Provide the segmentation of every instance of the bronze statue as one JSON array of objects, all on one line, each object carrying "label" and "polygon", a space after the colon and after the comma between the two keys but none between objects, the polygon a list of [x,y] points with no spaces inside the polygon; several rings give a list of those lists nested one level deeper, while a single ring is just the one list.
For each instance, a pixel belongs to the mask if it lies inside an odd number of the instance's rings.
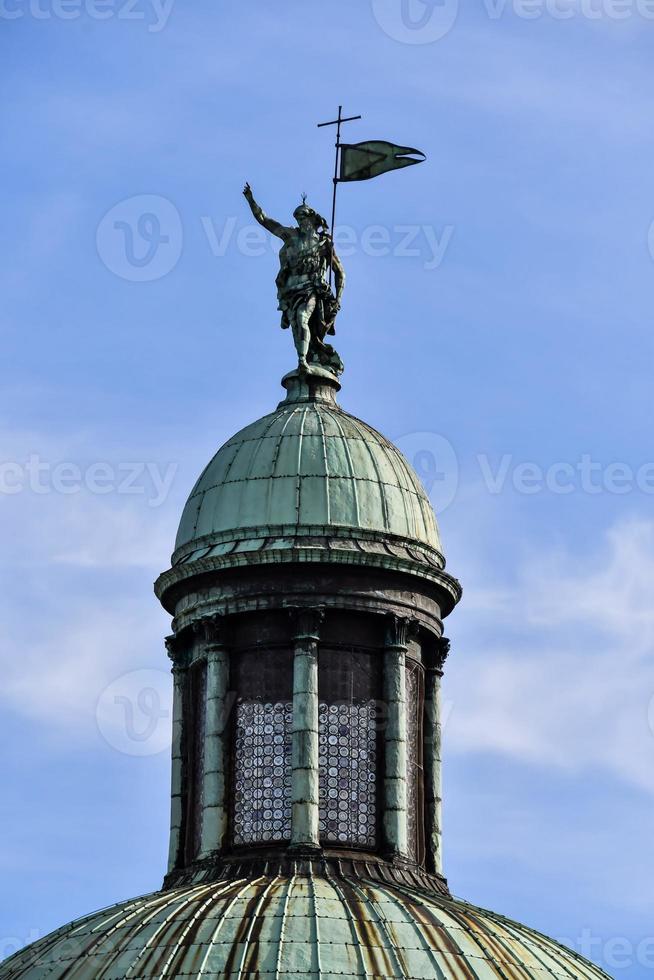
[{"label": "bronze statue", "polygon": [[[280,250],[280,270],[276,279],[279,308],[282,313],[281,326],[292,330],[301,373],[310,370],[312,365],[327,369],[338,375],[343,371],[342,361],[332,346],[325,342],[325,336],[335,334],[334,324],[339,308],[345,281],[344,269],[335,252],[326,220],[303,201],[293,213],[298,227],[287,227],[266,215],[254,198],[250,186],[247,182],[243,191],[255,219],[272,234],[280,238],[283,244]],[[328,279],[330,267],[334,273],[335,295],[331,288]]]}]

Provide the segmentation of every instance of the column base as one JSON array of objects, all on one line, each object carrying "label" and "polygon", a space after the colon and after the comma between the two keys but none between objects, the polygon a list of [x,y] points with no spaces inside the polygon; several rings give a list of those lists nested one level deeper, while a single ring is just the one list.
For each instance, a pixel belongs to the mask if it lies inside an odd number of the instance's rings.
[{"label": "column base", "polygon": [[303,843],[291,843],[286,850],[288,855],[300,857],[304,856],[313,857],[320,857],[323,853],[323,847],[319,844],[301,842]]}]

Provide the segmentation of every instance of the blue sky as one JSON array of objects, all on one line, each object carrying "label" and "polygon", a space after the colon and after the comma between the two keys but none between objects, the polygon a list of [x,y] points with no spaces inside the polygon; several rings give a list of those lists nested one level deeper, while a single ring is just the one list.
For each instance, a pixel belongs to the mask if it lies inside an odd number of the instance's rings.
[{"label": "blue sky", "polygon": [[[275,406],[294,354],[274,306],[275,253],[256,236],[240,191],[246,178],[267,211],[286,222],[304,190],[320,212],[329,211],[332,138],[314,124],[332,117],[338,104],[365,117],[346,131],[352,140],[388,139],[424,150],[425,165],[340,189],[340,239],[349,277],[336,339],[347,368],[340,403],[390,436],[424,472],[437,510],[450,569],[464,584],[465,598],[447,625],[453,648],[446,678],[446,869],[455,894],[513,916],[585,950],[619,978],[649,977],[654,969],[652,830],[654,806],[654,611],[654,459],[651,396],[654,212],[651,51],[654,13],[645,0],[378,0],[226,5],[145,0],[1,0],[3,228],[0,238],[4,380],[1,393],[2,738],[0,955],[84,912],[159,887],[167,848],[167,663],[162,642],[170,624],[152,596],[152,581],[167,564],[181,507],[202,466],[229,434]],[[146,687],[156,700],[133,703],[133,739],[113,707]]]}]

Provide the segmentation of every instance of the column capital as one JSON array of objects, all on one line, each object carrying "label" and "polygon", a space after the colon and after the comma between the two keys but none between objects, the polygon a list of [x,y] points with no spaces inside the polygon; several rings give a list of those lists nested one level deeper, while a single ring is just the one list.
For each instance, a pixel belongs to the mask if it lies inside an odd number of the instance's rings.
[{"label": "column capital", "polygon": [[320,629],[324,620],[325,612],[323,607],[319,606],[295,607],[291,611],[293,634],[293,639],[297,642],[304,640],[311,640],[317,642],[320,638]]},{"label": "column capital", "polygon": [[450,639],[442,635],[438,640],[435,646],[434,668],[442,677],[445,663],[450,651],[451,643]]},{"label": "column capital", "polygon": [[433,640],[426,649],[425,665],[429,673],[435,674],[439,677],[443,677],[444,666],[450,650],[450,642],[449,638],[443,636]]},{"label": "column capital", "polygon": [[187,658],[188,656],[187,645],[182,639],[180,635],[173,634],[164,638],[167,655],[172,662],[172,670],[173,674],[183,671],[187,666]]},{"label": "column capital", "polygon": [[418,625],[417,620],[413,617],[400,616],[392,613],[386,617],[386,627],[385,644],[386,650],[394,650],[406,652],[410,635],[414,632]]},{"label": "column capital", "polygon": [[220,649],[225,647],[225,634],[223,617],[219,615],[212,615],[204,617],[195,621],[191,625],[191,629],[197,641],[203,645],[209,653],[212,649]]}]

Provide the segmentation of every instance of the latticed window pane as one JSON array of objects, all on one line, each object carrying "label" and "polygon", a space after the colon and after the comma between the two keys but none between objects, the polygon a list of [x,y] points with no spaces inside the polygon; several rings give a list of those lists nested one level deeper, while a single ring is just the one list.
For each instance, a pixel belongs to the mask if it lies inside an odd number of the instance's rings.
[{"label": "latticed window pane", "polygon": [[319,727],[320,775],[320,830],[322,838],[326,841],[374,848],[377,837],[377,763],[376,702],[365,702],[360,704],[320,705]]},{"label": "latticed window pane", "polygon": [[378,811],[378,748],[377,701],[380,678],[380,663],[373,653],[363,651],[321,650],[319,664],[319,740],[320,802],[319,825],[321,838],[324,842],[374,849],[377,843]]},{"label": "latticed window pane", "polygon": [[286,840],[290,838],[291,824],[291,748],[292,702],[256,703],[238,700],[236,712],[234,815],[234,844],[241,844]]},{"label": "latticed window pane", "polygon": [[292,702],[292,653],[288,650],[259,651],[255,650],[234,655],[232,682],[238,696],[236,704],[233,737],[232,833],[234,845],[259,844],[289,840],[291,835],[291,762]]},{"label": "latticed window pane", "polygon": [[424,693],[424,680],[422,666],[412,661],[408,661],[406,669],[407,760],[407,831],[409,856],[418,862],[423,861],[424,839],[424,789],[423,766],[422,724]]}]

